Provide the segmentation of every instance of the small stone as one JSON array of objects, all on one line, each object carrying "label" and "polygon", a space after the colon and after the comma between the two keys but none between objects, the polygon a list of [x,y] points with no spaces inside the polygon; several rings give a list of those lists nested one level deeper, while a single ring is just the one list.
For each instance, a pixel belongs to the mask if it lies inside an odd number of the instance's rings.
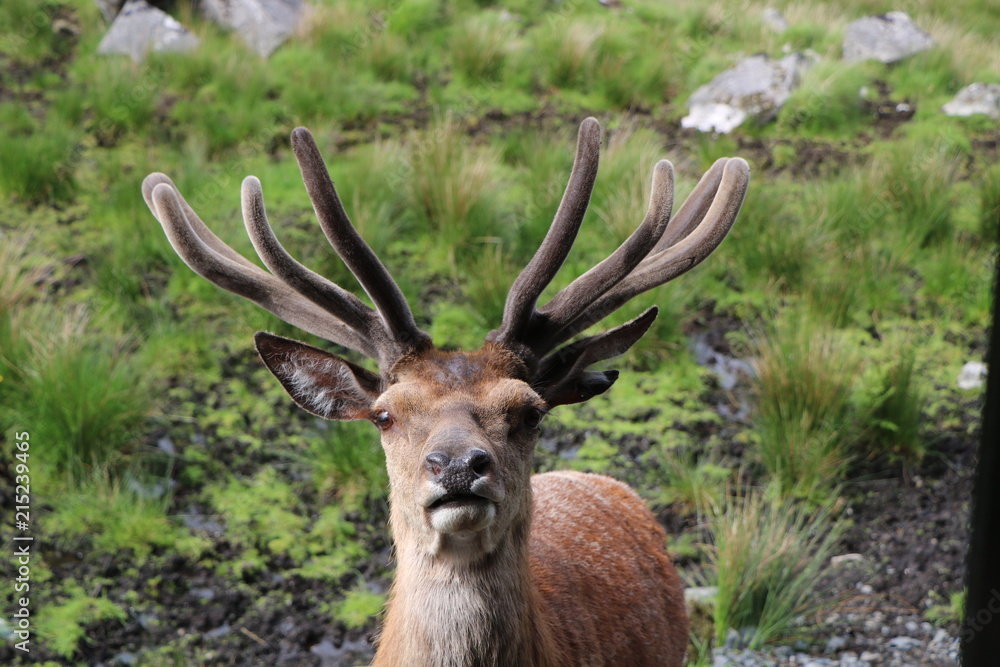
[{"label": "small stone", "polygon": [[879,654],[869,651],[865,651],[860,655],[859,659],[860,661],[870,663],[875,662],[879,662],[881,658]]},{"label": "small stone", "polygon": [[906,622],[905,625],[907,632],[914,634],[918,632],[920,626],[916,622],[911,620]]},{"label": "small stone", "polygon": [[958,376],[957,384],[959,388],[964,390],[975,389],[983,386],[989,368],[982,362],[972,361],[965,364],[962,368]]},{"label": "small stone", "polygon": [[718,592],[718,587],[692,587],[685,589],[684,593],[685,599],[688,603],[710,603],[714,601]]},{"label": "small stone", "polygon": [[831,557],[830,562],[832,566],[837,566],[849,562],[863,561],[864,558],[862,554],[858,553],[849,553],[847,554],[839,555]]},{"label": "small stone", "polygon": [[859,592],[864,595],[871,595],[874,590],[872,586],[868,584],[864,584],[858,587]]},{"label": "small stone", "polygon": [[827,642],[824,652],[830,654],[839,652],[847,646],[847,641],[844,637],[838,636],[832,636]]},{"label": "small stone", "polygon": [[222,625],[212,630],[206,632],[202,635],[206,639],[217,639],[230,633],[231,627],[228,622],[224,622]]},{"label": "small stone", "polygon": [[215,591],[213,588],[209,588],[193,588],[189,590],[189,594],[196,598],[208,601],[214,599],[215,595]]},{"label": "small stone", "polygon": [[949,634],[945,629],[941,628],[936,631],[936,632],[930,643],[933,644],[941,644],[945,642],[949,639]]},{"label": "small stone", "polygon": [[171,438],[167,437],[162,437],[157,442],[157,447],[169,456],[173,457],[177,455],[176,448]]},{"label": "small stone", "polygon": [[845,652],[839,656],[840,661],[839,663],[840,667],[861,667],[861,663],[856,653],[850,652]]},{"label": "small stone", "polygon": [[906,636],[896,636],[887,643],[890,647],[904,651],[908,651],[921,646],[922,644],[919,640]]}]

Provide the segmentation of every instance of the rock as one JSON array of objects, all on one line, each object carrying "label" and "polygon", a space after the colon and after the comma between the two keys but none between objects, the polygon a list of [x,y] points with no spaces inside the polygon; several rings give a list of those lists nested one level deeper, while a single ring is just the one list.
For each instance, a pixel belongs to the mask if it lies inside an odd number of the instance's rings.
[{"label": "rock", "polygon": [[128,0],[117,16],[98,46],[97,52],[101,54],[121,54],[130,56],[135,62],[141,62],[149,52],[162,52],[189,51],[199,46],[199,40],[171,16],[141,0]]},{"label": "rock", "polygon": [[801,73],[811,65],[810,59],[803,54],[794,53],[775,61],[763,53],[745,59],[732,68],[716,76],[713,80],[696,90],[689,99],[689,114],[682,119],[681,124],[683,128],[695,128],[702,132],[728,133],[750,117],[777,112],[800,82]]},{"label": "rock", "polygon": [[213,600],[215,596],[215,589],[208,587],[203,587],[199,588],[193,588],[189,590],[189,594],[199,599],[209,601]]},{"label": "rock", "polygon": [[860,655],[859,660],[862,662],[868,663],[879,662],[880,658],[879,654],[869,651],[865,651]]},{"label": "rock", "polygon": [[239,34],[246,44],[263,57],[267,58],[294,32],[304,14],[305,4],[300,0],[202,0],[200,4],[202,11],[207,18]]},{"label": "rock", "polygon": [[224,622],[222,625],[214,629],[203,633],[202,637],[206,639],[214,639],[222,637],[230,633],[232,628],[228,622]]},{"label": "rock", "polygon": [[105,21],[109,23],[113,22],[116,17],[125,3],[125,0],[94,0]]},{"label": "rock", "polygon": [[888,64],[899,61],[914,54],[931,48],[935,43],[932,37],[917,27],[906,12],[894,11],[886,14],[861,18],[849,24],[846,29],[842,48],[843,60],[853,62],[874,59]]},{"label": "rock", "polygon": [[684,590],[685,601],[690,604],[701,603],[713,603],[718,593],[718,587],[691,587]]},{"label": "rock", "polygon": [[843,650],[847,645],[847,639],[840,636],[833,636],[827,641],[824,652],[828,654],[833,654]]},{"label": "rock", "polygon": [[770,29],[779,34],[784,32],[789,28],[789,24],[780,11],[772,7],[767,7],[762,13],[762,22]]},{"label": "rock", "polygon": [[721,389],[728,391],[733,390],[741,378],[746,379],[753,377],[753,370],[751,364],[747,361],[733,358],[716,351],[706,341],[704,337],[700,337],[694,340],[694,352],[696,363],[706,368],[715,375]]},{"label": "rock", "polygon": [[973,361],[965,364],[962,368],[957,379],[957,384],[960,389],[966,390],[979,388],[984,384],[988,369],[986,365],[980,362]]},{"label": "rock", "polygon": [[856,553],[850,553],[831,557],[830,562],[831,566],[838,566],[845,563],[850,562],[862,561],[864,557],[862,554]]},{"label": "rock", "polygon": [[176,448],[171,438],[167,437],[162,437],[157,442],[157,448],[164,452],[166,454],[171,457],[175,457],[177,454]]},{"label": "rock", "polygon": [[1000,119],[1000,84],[973,83],[959,91],[955,98],[942,107],[942,111],[948,116],[969,116],[979,114],[987,115],[994,119]]},{"label": "rock", "polygon": [[905,636],[897,636],[888,641],[888,645],[892,648],[904,651],[908,651],[922,646],[922,642],[911,637]]}]

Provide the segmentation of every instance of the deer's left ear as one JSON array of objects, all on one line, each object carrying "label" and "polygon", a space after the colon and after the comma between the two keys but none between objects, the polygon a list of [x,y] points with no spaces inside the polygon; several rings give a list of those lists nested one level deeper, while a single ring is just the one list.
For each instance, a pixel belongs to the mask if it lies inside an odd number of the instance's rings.
[{"label": "deer's left ear", "polygon": [[258,332],[254,337],[256,348],[263,361],[298,405],[313,414],[331,420],[356,420],[369,418],[372,405],[381,393],[381,377],[330,353],[303,343],[264,332]]}]

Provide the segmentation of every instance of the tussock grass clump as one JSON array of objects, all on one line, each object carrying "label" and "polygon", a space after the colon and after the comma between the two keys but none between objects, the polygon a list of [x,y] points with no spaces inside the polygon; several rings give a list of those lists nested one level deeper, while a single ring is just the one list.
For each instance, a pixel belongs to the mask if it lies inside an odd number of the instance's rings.
[{"label": "tussock grass clump", "polygon": [[28,110],[15,103],[0,103],[0,158],[0,197],[15,197],[30,205],[70,201],[77,194],[78,184],[74,173],[81,157],[77,147],[82,134],[78,127],[66,122],[55,113],[51,113],[43,124],[33,118]]},{"label": "tussock grass clump", "polygon": [[437,240],[447,239],[447,261],[454,267],[456,259],[456,250],[468,245],[471,240],[481,237],[492,237],[500,230],[496,196],[504,181],[500,168],[500,152],[492,146],[472,146],[455,121],[446,117],[423,133],[413,133],[410,138],[409,167],[406,178],[411,205],[419,211]]},{"label": "tussock grass clump", "polygon": [[835,554],[841,530],[833,521],[834,500],[829,495],[816,510],[790,499],[773,501],[760,491],[749,490],[740,497],[731,497],[717,508],[710,522],[714,544],[708,549],[709,569],[704,582],[718,588],[714,609],[716,641],[722,642],[731,628],[742,632],[753,628],[747,639],[750,648],[757,648],[771,641],[794,636],[800,619],[807,618],[833,601],[816,588],[829,565],[830,557]]},{"label": "tussock grass clump", "polygon": [[494,12],[488,12],[471,16],[455,28],[449,41],[449,50],[455,68],[471,82],[496,81],[502,78],[508,55],[512,48],[516,24]]},{"label": "tussock grass clump", "polygon": [[855,378],[860,369],[860,361],[853,348],[849,347],[837,333],[820,326],[809,317],[785,314],[759,343],[755,382],[757,402],[754,424],[759,446],[758,454],[780,496],[811,497],[828,489],[832,483],[840,479],[849,460],[849,447],[852,443],[851,400]]},{"label": "tussock grass clump", "polygon": [[597,50],[595,46],[605,29],[601,24],[581,19],[554,21],[544,24],[529,32],[526,37],[533,45],[524,54],[538,67],[537,72],[543,85],[561,88],[575,88],[586,86],[589,74],[593,71],[597,58]]},{"label": "tussock grass clump", "polygon": [[876,371],[875,378],[867,385],[864,398],[865,424],[862,441],[866,450],[873,455],[885,454],[908,463],[919,463],[926,452],[926,443],[921,435],[922,415],[926,399],[917,365],[915,351],[902,346],[894,346],[898,351],[894,359]]},{"label": "tussock grass clump", "polygon": [[12,402],[13,413],[24,423],[32,425],[32,437],[46,443],[46,454],[42,462],[49,474],[64,475],[71,479],[81,479],[94,470],[123,463],[125,455],[149,413],[152,398],[143,389],[142,373],[127,346],[128,337],[89,333],[91,322],[85,311],[73,310],[63,317],[62,327],[33,341],[17,382],[17,397]]},{"label": "tussock grass clump", "polygon": [[925,147],[915,146],[903,143],[884,150],[874,158],[871,168],[873,174],[879,175],[881,186],[878,196],[886,201],[896,213],[898,226],[883,231],[890,233],[897,243],[922,247],[935,244],[950,236],[953,230],[952,213],[954,206],[952,187],[958,178],[958,156],[942,151],[927,151]]}]

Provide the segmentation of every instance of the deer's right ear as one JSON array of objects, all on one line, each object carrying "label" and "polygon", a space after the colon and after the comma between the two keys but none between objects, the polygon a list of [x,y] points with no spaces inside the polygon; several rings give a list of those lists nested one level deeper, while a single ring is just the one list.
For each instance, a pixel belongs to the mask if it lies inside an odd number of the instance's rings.
[{"label": "deer's right ear", "polygon": [[382,380],[379,376],[328,352],[297,341],[259,331],[254,337],[256,348],[265,364],[299,406],[311,413],[329,420],[349,420],[368,419],[371,413],[371,406],[381,393]]}]

